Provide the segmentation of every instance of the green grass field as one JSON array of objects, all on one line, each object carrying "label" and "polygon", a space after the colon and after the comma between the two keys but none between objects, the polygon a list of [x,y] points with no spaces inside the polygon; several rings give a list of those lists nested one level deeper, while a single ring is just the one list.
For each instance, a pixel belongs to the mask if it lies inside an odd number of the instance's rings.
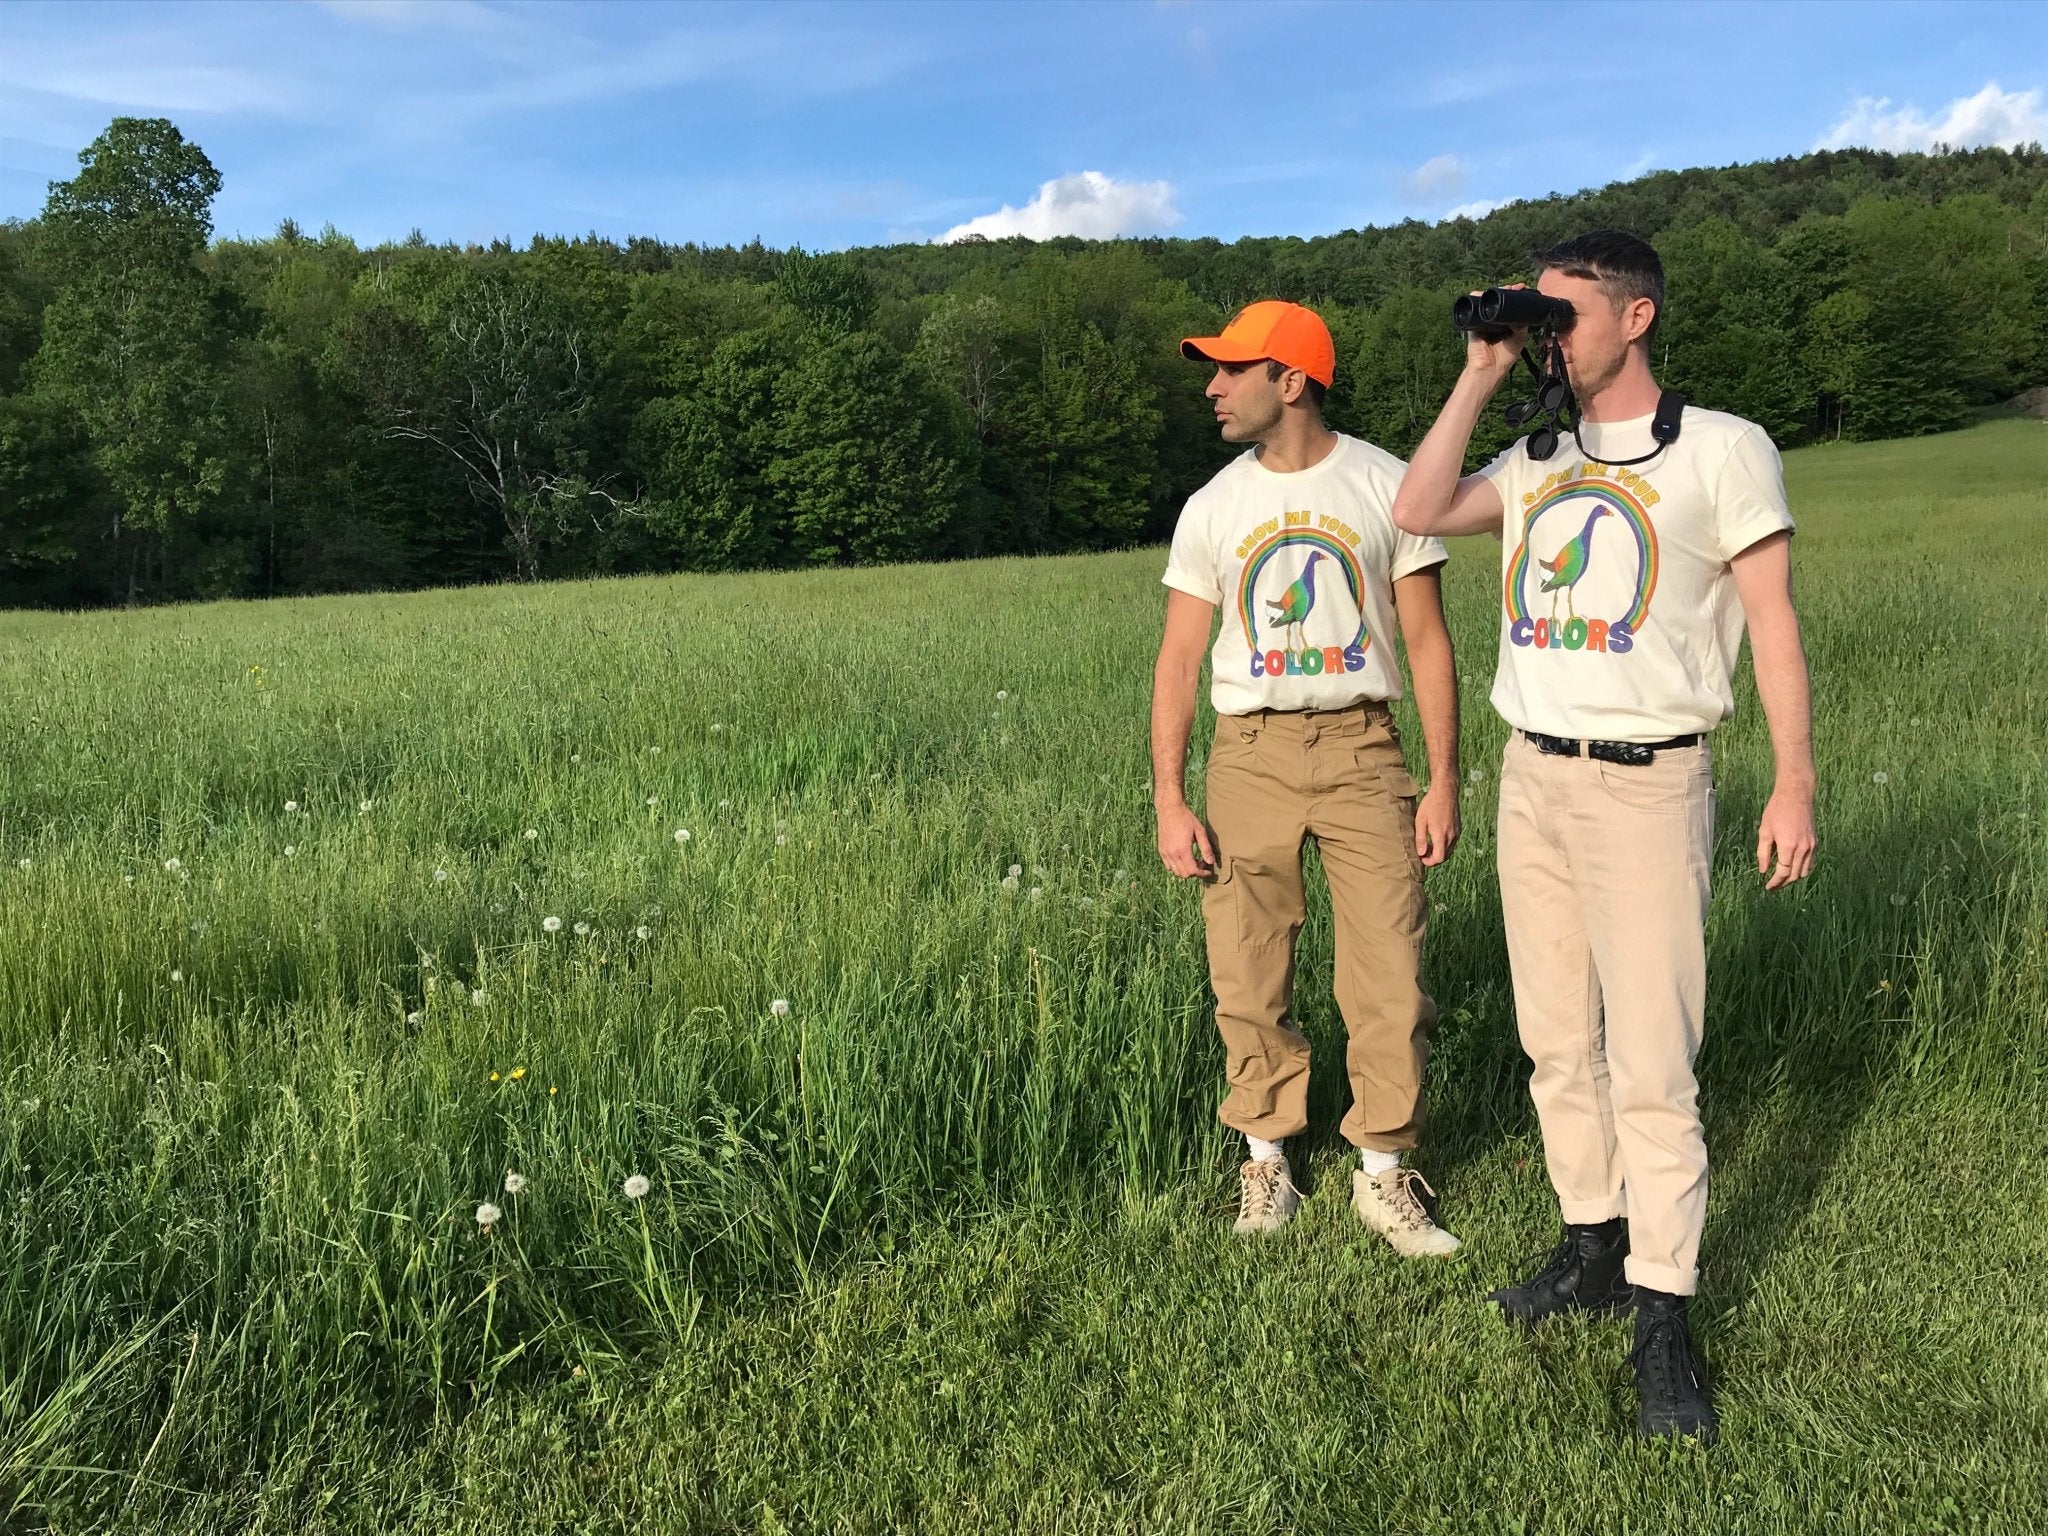
[{"label": "green grass field", "polygon": [[[1406,1263],[1360,1231],[1345,1205],[1337,1070],[1318,1078],[1314,1193],[1295,1229],[1264,1245],[1229,1237],[1236,1151],[1212,1122],[1223,1067],[1209,1018],[1197,901],[1154,857],[1144,738],[1162,554],[851,572],[638,581],[0,620],[0,1531],[2037,1532],[2048,1516],[2048,426],[2009,420],[1948,437],[1792,455],[1799,591],[1815,675],[1823,863],[1807,887],[1764,898],[1751,859],[1769,752],[1753,696],[1717,741],[1721,794],[1704,1097],[1717,1164],[1698,1318],[1725,1415],[1717,1451],[1634,1444],[1623,1322],[1512,1336],[1479,1303],[1555,1235],[1511,1012],[1492,867],[1494,545],[1459,549],[1448,576],[1467,714],[1467,841],[1431,882],[1430,980],[1442,1008],[1424,1165],[1466,1250],[1447,1266]],[[1338,1063],[1327,903],[1312,908],[1301,969],[1304,1026]]]}]

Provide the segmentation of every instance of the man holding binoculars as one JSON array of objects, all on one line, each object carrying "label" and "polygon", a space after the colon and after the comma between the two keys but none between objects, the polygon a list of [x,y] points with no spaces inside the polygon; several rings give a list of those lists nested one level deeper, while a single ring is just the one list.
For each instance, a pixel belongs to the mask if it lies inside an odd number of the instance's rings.
[{"label": "man holding binoculars", "polygon": [[[1492,702],[1513,729],[1501,773],[1497,855],[1518,1024],[1565,1235],[1537,1274],[1488,1298],[1509,1318],[1530,1326],[1563,1312],[1634,1313],[1639,1434],[1713,1439],[1719,1424],[1691,1339],[1686,1301],[1696,1289],[1708,1167],[1693,1067],[1704,1025],[1706,920],[1714,801],[1707,733],[1733,712],[1732,676],[1747,621],[1757,685],[1772,739],[1777,781],[1760,820],[1756,864],[1770,891],[1809,874],[1815,851],[1808,675],[1790,588],[1789,518],[1778,453],[1761,427],[1659,390],[1649,353],[1663,303],[1662,263],[1645,240],[1601,231],[1542,252],[1537,289],[1496,289],[1460,302],[1455,318],[1468,335],[1466,366],[1436,423],[1417,449],[1394,503],[1394,522],[1411,535],[1495,534],[1503,539],[1502,618]],[[1508,409],[1511,425],[1552,418],[1476,474],[1459,474],[1475,421],[1520,361],[1532,333],[1545,353],[1536,399]]]}]

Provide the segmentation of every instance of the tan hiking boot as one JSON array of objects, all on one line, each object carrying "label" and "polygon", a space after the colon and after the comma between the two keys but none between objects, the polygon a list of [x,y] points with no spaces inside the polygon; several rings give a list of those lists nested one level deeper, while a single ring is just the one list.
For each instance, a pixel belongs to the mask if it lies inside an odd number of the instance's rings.
[{"label": "tan hiking boot", "polygon": [[1418,1188],[1434,1198],[1434,1192],[1416,1169],[1397,1167],[1373,1177],[1360,1168],[1353,1173],[1353,1206],[1363,1223],[1383,1236],[1396,1251],[1408,1257],[1449,1256],[1461,1247],[1459,1239],[1434,1224],[1419,1198]]},{"label": "tan hiking boot", "polygon": [[1271,1234],[1279,1231],[1292,1219],[1300,1204],[1300,1193],[1293,1183],[1287,1159],[1282,1156],[1265,1160],[1246,1160],[1241,1167],[1240,1211],[1232,1231],[1238,1234]]}]

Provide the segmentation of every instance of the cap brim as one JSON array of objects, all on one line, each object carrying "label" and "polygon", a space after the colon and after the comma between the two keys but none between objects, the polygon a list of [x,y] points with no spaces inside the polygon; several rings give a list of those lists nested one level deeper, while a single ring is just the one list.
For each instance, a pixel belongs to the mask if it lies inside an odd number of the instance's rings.
[{"label": "cap brim", "polygon": [[1258,361],[1266,357],[1264,352],[1221,337],[1185,338],[1181,344],[1183,356],[1191,360],[1236,364]]}]

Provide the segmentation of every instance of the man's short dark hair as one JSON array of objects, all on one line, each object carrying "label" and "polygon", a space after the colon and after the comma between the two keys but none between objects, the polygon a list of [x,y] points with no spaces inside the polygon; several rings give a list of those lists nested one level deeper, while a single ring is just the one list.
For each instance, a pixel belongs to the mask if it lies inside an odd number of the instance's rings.
[{"label": "man's short dark hair", "polygon": [[1617,311],[1638,298],[1649,298],[1655,306],[1653,320],[1641,339],[1652,342],[1662,317],[1665,289],[1664,274],[1660,258],[1649,242],[1623,230],[1604,230],[1583,234],[1533,254],[1532,261],[1537,271],[1554,270],[1566,276],[1596,281]]},{"label": "man's short dark hair", "polygon": [[[1305,374],[1304,378],[1305,392],[1319,414],[1324,410],[1327,393],[1327,387],[1319,380]],[[1269,359],[1266,364],[1269,378],[1277,381],[1288,369],[1288,365]]]}]

